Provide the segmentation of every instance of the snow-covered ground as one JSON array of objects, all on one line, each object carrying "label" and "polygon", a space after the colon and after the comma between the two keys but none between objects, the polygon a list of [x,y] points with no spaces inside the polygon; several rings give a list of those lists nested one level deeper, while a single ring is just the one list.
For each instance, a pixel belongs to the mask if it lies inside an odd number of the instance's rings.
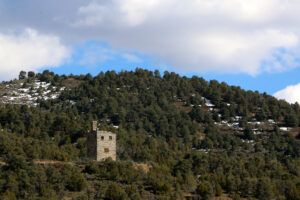
[{"label": "snow-covered ground", "polygon": [[54,86],[51,86],[51,84],[46,82],[42,82],[38,80],[33,81],[35,82],[29,83],[18,83],[16,84],[4,83],[5,85],[3,91],[1,91],[2,95],[2,97],[0,97],[0,102],[4,104],[19,104],[23,105],[36,106],[38,105],[37,100],[41,99],[46,100],[53,99],[57,99],[61,93],[61,92],[65,90],[65,87],[58,88]]}]

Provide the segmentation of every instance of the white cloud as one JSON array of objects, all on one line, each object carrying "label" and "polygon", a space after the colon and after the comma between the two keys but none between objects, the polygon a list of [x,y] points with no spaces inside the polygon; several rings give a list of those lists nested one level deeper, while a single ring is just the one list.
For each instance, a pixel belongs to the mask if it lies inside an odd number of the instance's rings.
[{"label": "white cloud", "polygon": [[139,57],[133,54],[129,53],[125,53],[121,55],[121,56],[129,62],[137,63],[141,63],[143,60]]},{"label": "white cloud", "polygon": [[105,13],[108,14],[107,12],[108,12],[107,8],[94,2],[93,2],[89,4],[89,5],[81,7],[78,10],[78,14],[85,16],[87,16],[83,19],[81,19],[73,24],[75,26],[91,26],[96,25],[102,22],[103,22],[103,17],[102,17]]},{"label": "white cloud", "polygon": [[133,26],[138,25],[142,23],[149,17],[151,13],[156,12],[156,9],[162,5],[160,4],[162,4],[166,3],[160,0],[149,0],[145,1],[135,0],[127,0],[125,1],[118,1],[119,5],[118,7],[120,11],[120,13],[124,16],[125,20],[128,24]]},{"label": "white cloud", "polygon": [[0,34],[0,80],[8,80],[17,77],[17,74],[22,70],[31,71],[36,71],[43,67],[48,66],[53,66],[51,67],[59,66],[69,55],[69,50],[63,45],[61,43],[58,37],[49,35],[43,35],[39,33],[35,30],[27,28],[20,34],[14,34],[10,35],[6,34]]},{"label": "white cloud", "polygon": [[103,41],[120,52],[135,52],[155,58],[158,63],[170,63],[169,69],[181,72],[199,72],[210,71],[224,73],[246,73],[254,75],[265,72],[279,72],[291,69],[299,66],[299,56],[300,46],[299,42],[300,34],[300,0],[294,0],[171,0],[112,0],[108,1],[98,0],[66,0],[62,1],[56,0],[46,1],[26,0],[26,6],[16,6],[8,1],[4,5],[0,20],[0,32],[4,29],[12,29],[27,26],[32,27],[45,33],[51,33],[58,36],[65,42],[71,45],[93,40]]},{"label": "white cloud", "polygon": [[285,100],[290,103],[296,103],[296,102],[300,103],[300,82],[299,84],[287,86],[286,88],[275,93],[274,95],[276,98]]},{"label": "white cloud", "polygon": [[[74,23],[79,28],[85,29],[90,28],[96,33],[98,38],[108,41],[116,47],[154,56],[170,62],[173,69],[180,71],[190,71],[194,72],[213,71],[224,73],[248,73],[254,75],[266,71],[283,71],[297,66],[294,52],[299,48],[298,39],[300,35],[300,30],[295,29],[295,24],[289,24],[294,15],[300,16],[297,11],[300,6],[300,2],[293,0],[288,1],[272,0],[188,0],[184,1],[178,0],[151,0],[147,1],[135,0],[114,0],[107,3],[95,0],[88,4],[79,8],[77,13],[79,18]],[[283,49],[286,51],[277,51]]]}]

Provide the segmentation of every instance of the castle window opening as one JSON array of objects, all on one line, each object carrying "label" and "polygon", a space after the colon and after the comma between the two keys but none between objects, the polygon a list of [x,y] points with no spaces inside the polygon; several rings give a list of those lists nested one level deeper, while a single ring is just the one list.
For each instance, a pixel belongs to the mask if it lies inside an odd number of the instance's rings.
[{"label": "castle window opening", "polygon": [[109,136],[109,140],[112,140],[112,136]]},{"label": "castle window opening", "polygon": [[101,136],[101,140],[104,140],[104,136]]},{"label": "castle window opening", "polygon": [[109,148],[104,148],[104,152],[107,153],[109,153]]}]

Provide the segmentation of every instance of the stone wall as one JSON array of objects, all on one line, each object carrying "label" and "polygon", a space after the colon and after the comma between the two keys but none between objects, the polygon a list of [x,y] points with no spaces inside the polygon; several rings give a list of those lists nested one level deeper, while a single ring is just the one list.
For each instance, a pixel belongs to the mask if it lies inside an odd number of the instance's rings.
[{"label": "stone wall", "polygon": [[113,132],[101,131],[97,131],[97,161],[105,160],[105,159],[110,157],[113,159],[111,160],[116,160],[116,134],[112,133]]},{"label": "stone wall", "polygon": [[97,128],[97,122],[93,120],[91,131],[88,132],[87,137],[87,153],[88,157],[94,160],[98,161],[102,161],[110,157],[113,159],[111,160],[116,160],[116,134],[106,131],[99,131]]}]

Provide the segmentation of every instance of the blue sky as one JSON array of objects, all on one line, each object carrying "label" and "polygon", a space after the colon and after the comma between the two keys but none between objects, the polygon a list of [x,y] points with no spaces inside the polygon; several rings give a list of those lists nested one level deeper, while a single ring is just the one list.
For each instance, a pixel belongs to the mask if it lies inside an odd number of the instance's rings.
[{"label": "blue sky", "polygon": [[300,100],[300,80],[298,80],[300,63],[299,55],[300,47],[300,31],[299,27],[300,19],[300,1],[296,0],[283,1],[279,0],[185,0],[106,0],[21,0],[17,1],[3,0],[0,3],[0,80],[8,80],[16,78],[20,70],[40,72],[45,69],[49,69],[59,74],[97,74],[101,71],[113,70],[117,71],[126,70],[133,70],[137,67],[152,70],[158,69],[162,72],[166,70],[189,76],[198,75],[208,80],[215,79],[221,82],[224,81],[231,85],[236,85],[248,90],[256,90],[270,94],[292,103]]}]

